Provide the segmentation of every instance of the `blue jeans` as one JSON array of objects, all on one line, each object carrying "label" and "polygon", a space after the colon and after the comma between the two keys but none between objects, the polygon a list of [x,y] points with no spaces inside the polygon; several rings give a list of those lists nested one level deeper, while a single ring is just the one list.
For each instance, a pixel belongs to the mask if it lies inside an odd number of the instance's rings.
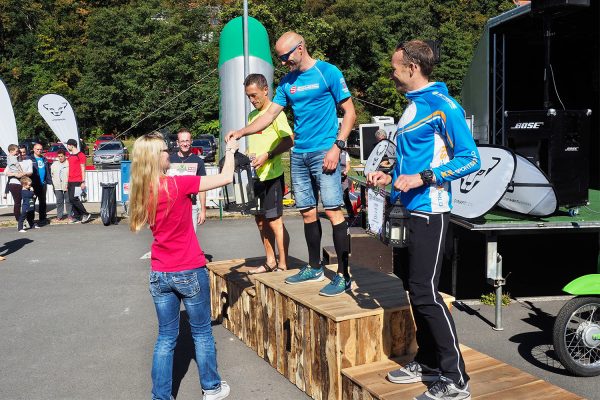
[{"label": "blue jeans", "polygon": [[318,202],[320,191],[321,201],[325,209],[334,209],[340,207],[343,203],[343,192],[341,183],[340,168],[340,163],[338,162],[336,170],[330,173],[323,173],[323,161],[326,154],[327,150],[304,153],[291,152],[291,174],[294,192],[296,207],[301,210],[316,207]]},{"label": "blue jeans", "polygon": [[153,386],[152,391],[153,399],[167,400],[171,399],[174,350],[176,345],[179,332],[180,310],[180,302],[183,301],[188,316],[195,347],[196,361],[202,389],[207,393],[219,392],[221,383],[221,379],[217,371],[216,349],[211,327],[210,298],[208,272],[206,268],[197,269],[171,273],[150,271],[149,282],[149,289],[154,301],[158,320],[158,335],[153,355],[152,376]]}]

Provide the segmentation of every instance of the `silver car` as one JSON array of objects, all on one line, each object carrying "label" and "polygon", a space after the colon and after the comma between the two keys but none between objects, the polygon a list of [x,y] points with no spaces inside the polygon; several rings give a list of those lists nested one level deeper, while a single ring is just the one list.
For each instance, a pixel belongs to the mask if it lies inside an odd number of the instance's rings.
[{"label": "silver car", "polygon": [[112,141],[110,142],[104,142],[99,145],[98,149],[94,152],[93,161],[96,169],[101,169],[105,166],[119,166],[123,160],[129,160],[129,155],[127,149],[121,141]]}]

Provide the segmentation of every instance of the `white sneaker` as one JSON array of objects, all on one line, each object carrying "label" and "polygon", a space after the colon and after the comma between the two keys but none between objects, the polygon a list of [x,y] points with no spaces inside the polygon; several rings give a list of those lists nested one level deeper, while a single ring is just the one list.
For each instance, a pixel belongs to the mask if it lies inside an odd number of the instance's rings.
[{"label": "white sneaker", "polygon": [[33,227],[35,229],[40,229],[39,225],[38,224],[34,224]]},{"label": "white sneaker", "polygon": [[90,215],[89,213],[84,215],[81,221],[81,223],[86,223],[90,220],[91,216],[91,213]]},{"label": "white sneaker", "polygon": [[230,392],[230,388],[226,381],[221,381],[221,386],[219,391],[215,393],[208,393],[204,392],[203,399],[204,400],[217,400],[224,399],[229,396]]},{"label": "white sneaker", "polygon": [[26,230],[24,229],[19,230],[18,232],[22,233],[26,233]]}]

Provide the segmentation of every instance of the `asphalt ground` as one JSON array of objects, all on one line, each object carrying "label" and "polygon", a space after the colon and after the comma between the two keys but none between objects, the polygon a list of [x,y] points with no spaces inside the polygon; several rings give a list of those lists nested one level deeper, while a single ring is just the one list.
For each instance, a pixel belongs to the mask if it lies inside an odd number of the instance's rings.
[{"label": "asphalt ground", "polygon": [[[0,399],[150,399],[150,370],[153,347],[156,336],[156,320],[153,304],[147,288],[149,261],[141,258],[149,249],[151,236],[147,229],[138,234],[130,233],[126,224],[105,227],[96,220],[93,224],[79,225],[54,224],[20,234],[12,227],[0,228],[0,253],[8,258],[0,265]],[[537,300],[519,299],[503,309],[504,331],[492,331],[494,307],[468,302],[457,303],[453,309],[460,342],[589,399],[600,399],[600,381],[596,378],[578,378],[567,375],[553,355],[551,333],[554,317],[565,300]],[[309,399],[305,395],[223,327],[216,324],[213,329],[218,351],[219,372],[232,388],[230,399]],[[211,219],[198,229],[199,240],[207,255],[216,260],[263,255],[254,221],[246,219]],[[193,344],[189,330],[184,322],[176,352],[174,378],[174,393],[178,399],[200,399],[201,395],[196,366],[193,360]],[[290,256],[307,259],[302,222],[299,217],[290,215],[285,218],[291,239]],[[322,245],[331,245],[331,228],[324,220]]]}]

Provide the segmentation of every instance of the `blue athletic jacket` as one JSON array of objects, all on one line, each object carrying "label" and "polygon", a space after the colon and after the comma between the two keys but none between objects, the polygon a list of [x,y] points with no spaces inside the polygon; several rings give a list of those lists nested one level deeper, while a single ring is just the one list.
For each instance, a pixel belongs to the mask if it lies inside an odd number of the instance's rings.
[{"label": "blue athletic jacket", "polygon": [[440,82],[433,82],[422,88],[405,94],[409,102],[397,126],[397,160],[393,174],[393,183],[400,174],[408,175],[415,174],[430,168],[436,176],[436,184],[422,186],[403,193],[392,190],[391,200],[393,204],[399,196],[407,210],[439,213],[451,211],[452,203],[450,181],[477,171],[480,167],[479,153],[465,120],[465,113],[461,106],[449,95],[446,85]]}]

